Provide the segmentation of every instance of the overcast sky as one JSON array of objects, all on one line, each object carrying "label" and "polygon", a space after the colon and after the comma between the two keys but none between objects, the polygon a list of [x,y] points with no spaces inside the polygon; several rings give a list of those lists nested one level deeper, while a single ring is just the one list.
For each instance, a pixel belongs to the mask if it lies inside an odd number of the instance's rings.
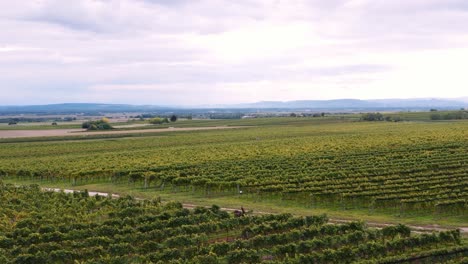
[{"label": "overcast sky", "polygon": [[363,99],[440,97],[451,98],[468,96],[468,1],[462,0],[177,0],[0,0],[0,104],[36,104],[74,102],[91,102],[172,105],[222,104],[270,100],[290,100],[356,98]]}]

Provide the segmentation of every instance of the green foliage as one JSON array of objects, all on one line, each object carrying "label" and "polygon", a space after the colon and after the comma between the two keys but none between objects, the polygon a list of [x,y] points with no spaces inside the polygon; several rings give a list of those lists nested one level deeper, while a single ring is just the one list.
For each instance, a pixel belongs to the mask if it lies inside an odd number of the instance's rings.
[{"label": "green foliage", "polygon": [[109,124],[109,120],[106,118],[102,118],[101,120],[91,121],[89,121],[82,123],[82,128],[89,130],[109,130],[114,128]]},{"label": "green foliage", "polygon": [[464,111],[460,110],[462,111],[447,112],[443,113],[434,113],[430,115],[430,119],[433,120],[455,120],[468,119],[468,111]]},{"label": "green foliage", "polygon": [[385,115],[385,116],[380,113],[366,113],[361,116],[361,120],[368,121],[379,121],[398,122],[402,121],[402,118],[398,115],[392,114],[394,115]]},{"label": "green foliage", "polygon": [[365,113],[367,114],[363,114],[361,118],[366,121],[382,121],[384,120],[384,116],[380,113]]},{"label": "green foliage", "polygon": [[254,263],[270,260],[281,263],[330,263],[342,263],[388,259],[424,258],[428,261],[457,259],[460,252],[468,250],[461,242],[459,229],[431,234],[413,235],[406,225],[388,226],[381,230],[368,229],[363,222],[354,222],[337,225],[327,224],[327,216],[294,217],[290,214],[268,215],[250,215],[240,218],[225,213],[216,205],[191,211],[183,208],[180,203],[170,203],[163,205],[156,200],[138,200],[128,197],[113,199],[106,197],[95,197],[79,192],[68,194],[57,192],[43,192],[36,186],[17,187],[13,185],[0,184],[0,200],[5,201],[0,208],[0,221],[4,225],[0,225],[0,263],[188,263]]},{"label": "green foliage", "polygon": [[151,124],[160,124],[169,123],[169,120],[166,118],[155,117],[148,120],[150,121],[147,121]]},{"label": "green foliage", "polygon": [[[387,214],[416,214],[440,216],[451,215],[464,215],[468,211],[466,194],[468,147],[466,136],[468,122],[445,122],[405,123],[371,122],[329,123],[325,120],[319,125],[310,125],[317,119],[285,118],[286,124],[281,124],[279,119],[257,119],[265,125],[247,129],[175,133],[170,136],[127,138],[112,141],[106,140],[33,142],[0,144],[0,177],[12,179],[18,178],[41,181],[63,181],[75,184],[101,182],[127,184],[140,188],[156,188],[160,190],[189,191],[208,196],[214,194],[219,196],[243,193],[253,197],[260,202],[274,198],[291,201],[301,205],[343,209],[361,208]],[[90,149],[99,150],[90,154]]]}]

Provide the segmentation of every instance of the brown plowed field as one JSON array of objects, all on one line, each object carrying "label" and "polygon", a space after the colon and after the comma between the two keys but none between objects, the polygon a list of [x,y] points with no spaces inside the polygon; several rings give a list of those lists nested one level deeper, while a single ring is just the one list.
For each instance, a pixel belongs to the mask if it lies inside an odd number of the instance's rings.
[{"label": "brown plowed field", "polygon": [[107,131],[103,131],[87,132],[82,129],[63,129],[41,130],[0,130],[0,138],[15,138],[38,137],[63,136],[95,135],[102,134],[122,134],[145,133],[172,132],[181,131],[191,131],[206,130],[223,129],[227,129],[242,128],[242,126],[220,126],[216,127],[197,127],[175,128],[148,129],[121,130]]}]

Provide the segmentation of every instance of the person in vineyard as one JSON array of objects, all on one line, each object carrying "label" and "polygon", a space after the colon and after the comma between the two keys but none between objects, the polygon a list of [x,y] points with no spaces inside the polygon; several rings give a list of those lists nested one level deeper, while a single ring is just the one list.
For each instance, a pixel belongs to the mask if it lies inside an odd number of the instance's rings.
[{"label": "person in vineyard", "polygon": [[234,213],[235,217],[243,217],[245,215],[245,211],[243,207],[244,206],[241,206],[241,210],[235,210]]}]

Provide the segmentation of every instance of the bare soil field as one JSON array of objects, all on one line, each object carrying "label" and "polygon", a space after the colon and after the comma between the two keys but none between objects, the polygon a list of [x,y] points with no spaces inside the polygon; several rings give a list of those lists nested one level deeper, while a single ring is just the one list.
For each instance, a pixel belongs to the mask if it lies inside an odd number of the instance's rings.
[{"label": "bare soil field", "polygon": [[197,127],[175,128],[148,129],[128,130],[106,131],[102,131],[88,132],[83,129],[63,129],[41,130],[0,130],[0,138],[15,138],[38,137],[63,136],[95,135],[104,134],[118,134],[141,133],[170,132],[183,131],[211,130],[216,129],[224,129],[245,128],[245,126],[218,126],[216,127]]},{"label": "bare soil field", "polygon": [[0,130],[0,138],[14,138],[35,137],[40,137],[59,136],[74,135],[73,132],[80,132],[85,131],[82,129],[53,129],[49,130]]}]

